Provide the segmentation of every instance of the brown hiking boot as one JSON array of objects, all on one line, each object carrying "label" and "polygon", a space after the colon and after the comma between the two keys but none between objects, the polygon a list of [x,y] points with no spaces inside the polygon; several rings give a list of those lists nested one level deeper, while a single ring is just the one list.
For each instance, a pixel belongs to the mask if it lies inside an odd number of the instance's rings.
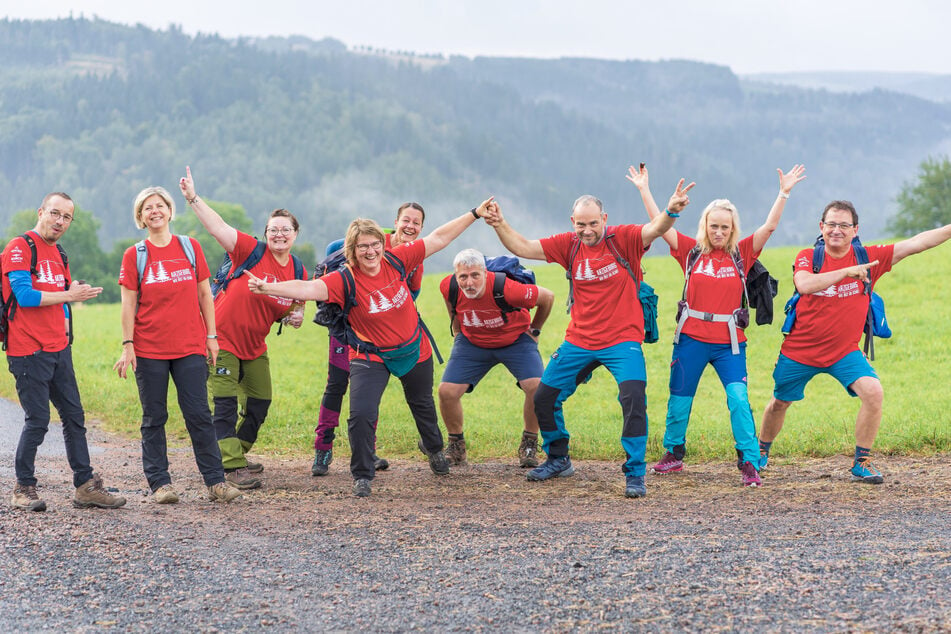
[{"label": "brown hiking boot", "polygon": [[240,468],[232,471],[225,471],[225,477],[226,481],[237,489],[246,490],[255,489],[261,487],[262,481],[249,472],[248,468]]},{"label": "brown hiking boot", "polygon": [[11,501],[11,505],[15,508],[25,510],[40,512],[47,509],[45,501],[39,498],[34,485],[22,485],[18,483],[15,487]]},{"label": "brown hiking boot", "polygon": [[229,502],[240,496],[242,492],[227,482],[220,482],[208,487],[208,496],[211,501]]},{"label": "brown hiking boot", "polygon": [[246,468],[249,473],[256,474],[262,473],[264,471],[264,467],[262,463],[258,463],[249,461],[248,460]]},{"label": "brown hiking boot", "polygon": [[177,493],[169,483],[161,486],[153,492],[152,498],[155,503],[160,504],[174,504],[179,502],[179,497]]},{"label": "brown hiking boot", "polygon": [[538,453],[538,440],[537,435],[533,437],[523,435],[518,450],[519,466],[523,468],[533,468],[539,466]]},{"label": "brown hiking boot", "polygon": [[445,456],[451,465],[466,465],[467,461],[467,452],[465,439],[457,439],[449,438],[448,442],[445,449]]},{"label": "brown hiking boot", "polygon": [[75,495],[73,501],[73,505],[78,508],[87,508],[94,507],[110,509],[114,509],[125,505],[126,499],[122,497],[113,495],[104,489],[101,476],[94,473],[92,478],[76,489]]}]

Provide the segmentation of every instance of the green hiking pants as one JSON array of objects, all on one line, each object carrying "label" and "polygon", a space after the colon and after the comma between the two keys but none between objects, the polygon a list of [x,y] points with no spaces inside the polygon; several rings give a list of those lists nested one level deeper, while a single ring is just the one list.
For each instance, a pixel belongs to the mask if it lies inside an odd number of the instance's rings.
[{"label": "green hiking pants", "polygon": [[269,360],[266,352],[256,359],[244,360],[225,350],[220,350],[215,368],[209,377],[208,390],[214,401],[214,424],[224,469],[235,469],[247,466],[247,461],[244,454],[252,447],[266,418],[272,396]]}]

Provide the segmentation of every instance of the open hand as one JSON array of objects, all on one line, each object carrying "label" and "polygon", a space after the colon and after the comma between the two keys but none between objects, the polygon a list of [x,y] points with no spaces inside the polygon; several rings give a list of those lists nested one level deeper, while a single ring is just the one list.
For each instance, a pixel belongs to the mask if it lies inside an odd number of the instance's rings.
[{"label": "open hand", "polygon": [[685,179],[681,178],[678,183],[674,193],[670,198],[668,202],[667,208],[670,212],[679,213],[690,203],[688,193],[695,185],[695,181],[684,187]]}]

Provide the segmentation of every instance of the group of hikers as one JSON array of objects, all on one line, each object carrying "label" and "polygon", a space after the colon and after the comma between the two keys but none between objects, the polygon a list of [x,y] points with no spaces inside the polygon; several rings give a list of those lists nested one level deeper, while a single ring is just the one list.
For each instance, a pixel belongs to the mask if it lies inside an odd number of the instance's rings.
[{"label": "group of hikers", "polygon": [[[875,282],[901,260],[951,239],[951,224],[887,246],[862,246],[858,239],[859,217],[851,202],[835,199],[822,210],[817,244],[799,252],[793,265],[797,304],[773,372],[774,390],[757,432],[748,396],[745,328],[749,322],[748,276],[780,220],[793,188],[806,177],[803,165],[778,171],[779,192],[763,224],[742,238],[738,209],[727,199],[712,200],[702,212],[694,238],[673,229],[695,184],[679,180],[663,211],[652,197],[646,164],[630,167],[626,178],[638,188],[650,222],[611,226],[599,198],[581,195],[571,207],[571,230],[536,240],[524,237],[509,224],[493,196],[424,236],[424,208],[416,202],[400,205],[392,232],[369,219],[355,218],[342,240],[328,246],[328,261],[343,262],[311,278],[291,251],[299,230],[298,220],[284,208],[269,213],[262,241],[229,225],[198,194],[189,168],[179,184],[186,203],[227,254],[229,264],[213,276],[197,240],[170,232],[176,204],[167,190],[152,186],[139,193],[132,208],[135,224],[149,235],[125,251],[120,272],[122,351],[113,369],[124,379],[132,367],[142,407],[142,462],[154,503],[166,504],[180,501],[169,472],[165,432],[169,375],[173,379],[196,461],[211,500],[227,502],[262,484],[263,465],[246,459],[267,416],[273,393],[265,339],[275,323],[300,328],[308,300],[332,316],[327,384],[317,417],[312,475],[328,473],[344,394],[350,392],[348,427],[354,496],[369,497],[376,472],[390,467],[375,451],[381,397],[392,374],[400,381],[432,473],[442,476],[467,460],[462,400],[497,363],[506,366],[524,394],[523,423],[516,455],[530,482],[574,474],[563,404],[598,366],[604,366],[616,380],[622,413],[625,497],[646,496],[646,370],[642,348],[646,330],[641,259],[653,241],[662,237],[686,275],[674,335],[662,457],[650,469],[660,476],[684,469],[687,428],[699,379],[711,364],[724,387],[743,486],[757,487],[791,402],[804,399],[804,387],[816,374],[830,374],[859,401],[851,480],[877,485],[884,477],[869,457],[882,417],[883,388],[860,345]],[[50,401],[59,411],[78,507],[119,508],[127,500],[108,491],[90,465],[83,411],[71,359],[72,325],[70,303],[94,299],[103,289],[71,278],[67,255],[58,243],[73,219],[74,205],[67,193],[53,192],[43,199],[34,229],[8,242],[1,257],[5,350],[26,419],[15,454],[14,508],[41,511],[47,506],[37,493],[33,462],[50,423]],[[433,346],[415,305],[427,257],[441,251],[480,219],[494,229],[502,245],[519,259],[555,262],[567,271],[570,321],[563,341],[544,365],[537,342],[554,304],[554,292],[510,274],[470,247],[459,251],[440,287],[451,321],[454,342],[437,394],[448,439],[444,442],[433,392]]]}]

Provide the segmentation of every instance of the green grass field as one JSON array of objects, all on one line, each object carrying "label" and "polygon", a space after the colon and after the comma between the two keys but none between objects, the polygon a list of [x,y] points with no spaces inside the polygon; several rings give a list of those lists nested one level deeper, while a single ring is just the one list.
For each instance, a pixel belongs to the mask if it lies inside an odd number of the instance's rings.
[{"label": "green grass field", "polygon": [[[886,300],[893,338],[876,341],[876,368],[885,387],[885,416],[875,447],[879,453],[931,453],[951,450],[951,426],[948,422],[951,344],[947,315],[949,285],[944,277],[949,257],[948,245],[900,262],[875,288]],[[309,321],[315,309],[311,303],[303,328],[268,338],[275,397],[256,452],[279,454],[302,454],[312,452],[313,434],[327,369],[327,331]],[[111,369],[120,352],[119,306],[91,303],[76,309],[75,367],[88,417],[103,420],[106,430],[136,438],[141,414],[134,379],[120,380]],[[774,444],[774,460],[789,456],[823,456],[851,452],[858,399],[848,398],[835,380],[822,375],[807,386],[806,399],[790,408],[783,432]],[[497,366],[464,402],[470,460],[509,459],[514,455],[521,431],[522,396],[508,372]],[[621,418],[616,387],[609,373],[599,368],[589,384],[581,386],[565,407],[573,457],[622,461],[620,444]],[[646,278],[660,296],[661,342],[645,346],[648,370],[649,460],[660,458],[674,311],[681,292],[682,276],[674,259],[666,255],[645,260]],[[782,306],[792,291],[790,263],[798,249],[768,249],[761,260],[780,281],[773,325],[748,328],[749,393],[757,425],[772,390],[771,372],[781,343]],[[724,392],[711,368],[701,382],[687,436],[691,461],[724,461],[735,457]],[[404,402],[399,381],[393,379],[383,398],[378,436],[379,454],[389,456],[418,455],[415,426]],[[568,286],[562,269],[554,265],[535,266],[539,284],[554,290],[557,304],[540,340],[543,360],[561,343],[568,320],[563,305]],[[447,314],[437,286],[444,273],[426,276],[418,307],[446,357],[451,349]],[[187,438],[171,387],[169,438]],[[0,395],[17,399],[11,375],[1,373]],[[349,455],[344,421],[337,445],[339,455]],[[435,386],[444,366],[437,365]]]}]

